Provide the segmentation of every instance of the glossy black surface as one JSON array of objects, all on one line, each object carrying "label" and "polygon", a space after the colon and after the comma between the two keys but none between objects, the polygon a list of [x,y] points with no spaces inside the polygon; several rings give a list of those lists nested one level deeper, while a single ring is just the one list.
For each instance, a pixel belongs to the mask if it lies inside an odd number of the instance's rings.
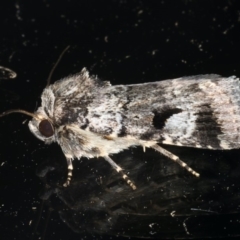
[{"label": "glossy black surface", "polygon": [[[52,81],[80,71],[83,67],[87,67],[92,74],[97,74],[101,79],[110,80],[112,84],[142,83],[191,75],[213,73],[225,76],[235,75],[240,77],[240,63],[239,59],[240,47],[240,10],[238,1],[114,1],[6,1],[0,8],[0,28],[1,32],[0,43],[0,65],[14,70],[19,75],[14,79],[0,79],[0,112],[10,109],[21,108],[33,112],[40,103],[40,95],[46,84],[47,76],[62,50],[68,45],[72,46],[59,65],[53,77]],[[74,161],[75,171],[74,182],[80,186],[80,193],[72,187],[62,190],[63,198],[72,197],[71,205],[82,207],[84,202],[91,211],[74,213],[66,211],[64,217],[74,229],[81,227],[81,233],[75,233],[61,220],[57,212],[65,206],[62,201],[54,197],[46,203],[40,223],[33,240],[44,234],[44,226],[49,206],[56,209],[52,213],[47,224],[45,239],[93,239],[87,232],[97,222],[107,227],[98,235],[94,229],[92,233],[96,239],[119,239],[115,235],[124,235],[136,237],[177,238],[236,237],[240,235],[239,224],[239,157],[240,151],[215,151],[173,147],[168,147],[174,154],[178,155],[200,173],[202,178],[196,179],[177,165],[154,152],[149,150],[144,154],[141,148],[132,149],[112,158],[133,170],[140,163],[141,167],[130,172],[140,185],[150,187],[144,193],[144,197],[139,196],[125,204],[105,208],[110,216],[115,216],[116,209],[134,213],[127,217],[122,216],[110,228],[104,218],[94,207],[88,200],[101,194],[104,200],[109,200],[109,196],[102,194],[110,187],[123,183],[114,178],[113,172],[103,160],[89,161],[83,158],[81,162]],[[0,119],[0,158],[1,162],[0,175],[0,221],[1,239],[31,239],[41,204],[41,196],[47,196],[44,182],[35,174],[54,166],[56,170],[48,173],[47,183],[52,187],[64,179],[66,164],[60,147],[54,145],[46,146],[31,134],[27,126],[28,117],[20,114],[16,114]],[[128,195],[119,197],[116,192],[110,194],[112,204],[130,199]],[[158,190],[154,195],[148,194],[155,183],[162,185],[162,191]],[[83,188],[82,181],[87,181],[90,187]],[[99,176],[104,176],[102,185],[98,184]],[[105,237],[109,233],[113,237]]]}]

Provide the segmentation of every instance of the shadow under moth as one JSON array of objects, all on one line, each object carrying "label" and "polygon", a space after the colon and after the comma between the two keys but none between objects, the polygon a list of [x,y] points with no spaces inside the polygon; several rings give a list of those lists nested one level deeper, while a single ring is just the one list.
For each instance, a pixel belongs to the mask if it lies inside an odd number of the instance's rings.
[{"label": "shadow under moth", "polygon": [[12,110],[2,113],[0,117],[16,111],[33,117],[29,124],[29,128],[36,137],[48,144],[55,142],[59,144],[66,158],[68,167],[68,175],[65,186],[70,184],[73,169],[72,160],[83,157],[92,158],[103,157],[121,175],[134,191],[137,187],[133,181],[125,174],[123,170],[110,156],[132,146],[142,146],[145,152],[145,147],[152,148],[176,162],[194,175],[200,175],[175,155],[161,147],[157,143],[198,148],[219,149],[233,149],[240,148],[240,80],[234,76],[226,78],[215,74],[193,76],[142,84],[122,85],[113,86],[107,81],[102,81],[94,76],[90,76],[85,67],[80,73],[64,78],[45,88],[41,96],[42,104],[35,113],[30,113],[24,110]]}]

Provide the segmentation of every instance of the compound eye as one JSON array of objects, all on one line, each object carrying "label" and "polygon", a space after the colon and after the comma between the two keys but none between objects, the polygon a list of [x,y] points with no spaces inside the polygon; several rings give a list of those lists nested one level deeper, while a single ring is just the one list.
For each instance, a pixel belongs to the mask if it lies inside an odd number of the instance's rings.
[{"label": "compound eye", "polygon": [[46,119],[42,120],[39,124],[39,131],[43,136],[48,138],[49,137],[53,136],[54,134],[54,129],[50,121]]}]

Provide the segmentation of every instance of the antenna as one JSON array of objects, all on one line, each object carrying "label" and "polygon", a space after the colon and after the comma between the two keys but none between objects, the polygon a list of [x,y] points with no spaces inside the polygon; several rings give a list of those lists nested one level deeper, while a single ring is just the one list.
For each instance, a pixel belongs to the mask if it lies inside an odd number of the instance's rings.
[{"label": "antenna", "polygon": [[3,117],[12,113],[21,113],[32,117],[36,119],[38,119],[38,116],[36,114],[20,109],[12,109],[14,110],[9,110],[5,112],[4,111],[1,115],[0,113],[0,117]]},{"label": "antenna", "polygon": [[[36,114],[29,112],[25,110],[19,109],[12,109],[14,110],[9,110],[0,114],[0,118],[13,113],[21,113],[32,117],[36,119],[40,119],[39,118]],[[54,71],[62,58],[65,53],[70,47],[71,46],[67,46],[62,52],[59,57],[57,61],[54,65],[51,71],[50,72],[50,73],[47,80],[47,86],[49,86],[51,80],[52,74],[53,76]]]},{"label": "antenna", "polygon": [[54,65],[49,74],[47,81],[47,86],[51,85],[50,84],[51,79],[54,72],[57,66],[61,60],[66,51],[70,48],[70,45],[68,45],[62,52],[59,57],[57,61]]}]

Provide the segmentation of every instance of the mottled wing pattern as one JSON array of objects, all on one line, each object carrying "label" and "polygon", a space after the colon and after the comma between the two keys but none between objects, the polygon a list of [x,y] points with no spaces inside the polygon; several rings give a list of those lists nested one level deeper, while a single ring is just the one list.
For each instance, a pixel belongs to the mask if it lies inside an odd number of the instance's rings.
[{"label": "mottled wing pattern", "polygon": [[147,141],[155,140],[161,143],[168,144],[192,147],[219,149],[226,149],[239,148],[240,124],[240,84],[238,79],[234,77],[225,78],[218,75],[201,75],[195,76],[142,84],[112,86],[107,82],[101,82],[100,80],[92,78],[85,74],[73,76],[51,85],[56,99],[54,106],[54,119],[58,125],[69,124],[77,124],[81,129],[105,136],[110,138],[123,137],[132,137]]},{"label": "mottled wing pattern", "polygon": [[[140,138],[151,139],[158,139],[163,143],[168,144],[217,149],[231,149],[240,147],[240,94],[240,81],[234,77],[224,78],[217,75],[202,75],[191,77],[169,80],[151,84],[146,84],[145,99],[148,99],[148,105],[144,104],[140,109],[144,112],[144,109],[148,111],[149,122],[148,129],[144,134],[139,136]],[[129,105],[130,112],[133,112],[139,108],[137,105]],[[144,92],[144,85],[135,86]],[[132,127],[129,134],[134,135]],[[130,113],[128,119],[133,119]]]},{"label": "mottled wing pattern", "polygon": [[166,144],[203,148],[222,149],[240,148],[240,85],[239,80],[234,77],[224,78],[217,75],[200,75],[198,76],[188,77],[151,83],[122,86],[109,86],[96,94],[93,101],[90,103],[86,117],[88,123],[87,130],[97,133],[118,137],[124,137],[129,136],[148,141],[153,140]]}]

